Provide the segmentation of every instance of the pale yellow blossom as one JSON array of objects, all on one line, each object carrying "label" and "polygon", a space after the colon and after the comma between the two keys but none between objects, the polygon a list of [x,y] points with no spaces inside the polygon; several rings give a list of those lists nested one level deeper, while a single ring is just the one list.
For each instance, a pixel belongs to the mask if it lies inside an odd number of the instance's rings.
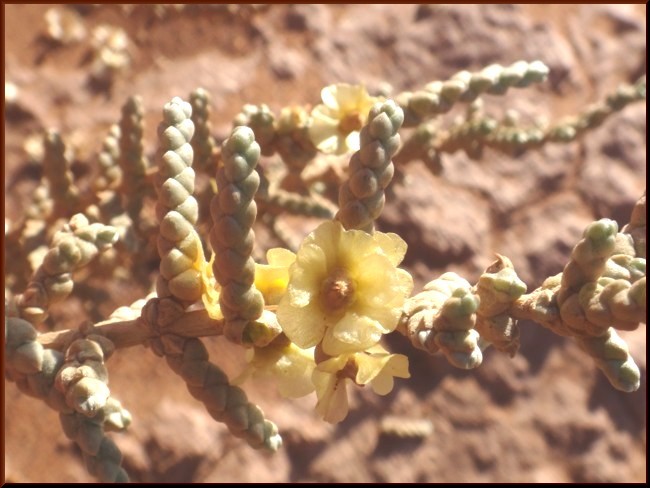
[{"label": "pale yellow blossom", "polygon": [[219,303],[220,287],[214,276],[212,267],[215,257],[214,253],[209,262],[205,260],[201,249],[200,255],[194,263],[194,268],[199,270],[203,286],[202,294],[201,298],[205,308],[211,318],[217,320],[223,319],[223,315],[221,311]]},{"label": "pale yellow blossom", "polygon": [[380,346],[376,345],[367,351],[351,354],[346,354],[331,358],[318,364],[312,375],[312,380],[315,387],[318,400],[316,410],[326,422],[337,423],[344,419],[348,412],[347,385],[349,380],[360,386],[370,384],[374,392],[380,395],[385,395],[392,391],[394,383],[394,377],[409,378],[408,365],[408,357],[398,354],[390,354]]},{"label": "pale yellow blossom", "polygon": [[312,120],[309,129],[309,135],[312,142],[321,152],[338,155],[359,150],[360,146],[359,134],[362,127],[366,122],[370,109],[379,99],[375,97],[371,97],[363,86],[340,83],[323,88],[321,92],[322,104],[316,106],[311,113]]},{"label": "pale yellow blossom", "polygon": [[407,245],[397,234],[376,232],[371,234],[358,230],[344,230],[339,221],[327,221],[322,224],[304,240],[290,269],[290,279],[287,289],[278,306],[277,318],[285,334],[299,347],[306,348],[322,343],[324,353],[331,356],[366,350],[377,343],[382,335],[394,331],[402,312],[402,308],[413,287],[412,277],[405,271],[396,267],[404,257]]},{"label": "pale yellow blossom", "polygon": [[283,134],[291,133],[292,131],[301,129],[308,125],[310,117],[308,112],[301,106],[282,107],[277,123],[277,129],[278,133]]},{"label": "pale yellow blossom", "polygon": [[[262,293],[266,305],[277,305],[286,290],[289,279],[289,267],[295,260],[295,254],[288,250],[280,248],[274,248],[267,252],[268,264],[256,264],[255,281],[255,287]],[[214,319],[223,319],[219,304],[220,287],[214,276],[212,266],[215,257],[214,253],[208,263],[201,252],[193,266],[200,271],[203,284],[202,300],[210,317]]]},{"label": "pale yellow blossom", "polygon": [[257,347],[247,350],[248,365],[242,374],[234,380],[232,384],[240,384],[248,378],[271,378],[276,381],[281,395],[287,398],[298,398],[311,393],[314,389],[311,378],[315,365],[313,348],[304,350],[291,343],[283,336],[279,336],[268,345],[264,347]]},{"label": "pale yellow blossom", "polygon": [[289,280],[289,268],[295,260],[295,254],[288,250],[280,248],[274,248],[267,251],[267,258],[268,264],[256,264],[255,279],[255,287],[262,293],[266,305],[277,305],[286,291]]}]

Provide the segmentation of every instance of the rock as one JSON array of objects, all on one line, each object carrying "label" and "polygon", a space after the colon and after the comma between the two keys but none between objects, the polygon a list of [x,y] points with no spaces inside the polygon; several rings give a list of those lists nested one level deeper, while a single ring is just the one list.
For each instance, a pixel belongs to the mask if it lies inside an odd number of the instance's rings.
[{"label": "rock", "polygon": [[153,418],[139,428],[138,436],[142,439],[148,461],[147,471],[139,473],[142,482],[180,482],[190,480],[199,481],[198,475],[204,464],[213,464],[224,455],[223,437],[228,435],[226,427],[213,420],[201,406],[193,407],[162,399],[157,410],[153,412]]},{"label": "rock", "polygon": [[305,70],[306,64],[301,53],[293,49],[287,47],[276,42],[269,49],[269,61],[273,72],[278,79],[292,79],[299,78]]},{"label": "rock", "polygon": [[594,220],[587,206],[571,193],[560,193],[543,200],[536,205],[522,210],[513,216],[511,226],[503,233],[498,252],[509,257],[513,263],[518,275],[528,286],[529,293],[546,278],[561,272],[568,261],[571,251],[581,238],[585,227]]},{"label": "rock", "polygon": [[[404,264],[407,266],[420,261],[430,270],[438,270],[447,269],[451,266],[458,266],[466,271],[470,270],[475,273],[479,270],[477,265],[472,266],[472,259],[489,246],[488,236],[490,219],[488,210],[482,200],[469,191],[447,185],[440,179],[430,174],[420,163],[411,165],[403,181],[395,184],[387,197],[387,203],[383,211],[379,226],[380,230],[394,232],[400,235],[409,245]],[[426,281],[436,278],[430,274]]]},{"label": "rock", "polygon": [[638,177],[646,169],[646,132],[645,109],[642,105],[629,107],[625,113],[607,121],[593,134],[594,142],[586,148],[585,163],[580,176],[579,189],[585,195],[585,199],[592,207],[597,218],[607,217],[616,220],[620,228],[629,221],[630,213],[637,200],[643,193],[646,187],[645,179]]}]

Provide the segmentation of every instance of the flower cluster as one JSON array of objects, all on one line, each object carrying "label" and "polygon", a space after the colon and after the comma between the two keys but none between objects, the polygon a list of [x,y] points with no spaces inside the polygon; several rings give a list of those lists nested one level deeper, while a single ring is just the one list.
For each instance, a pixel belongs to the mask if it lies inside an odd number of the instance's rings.
[{"label": "flower cluster", "polygon": [[[318,398],[317,410],[328,422],[339,422],[347,415],[348,409],[346,386],[349,380],[360,386],[370,385],[378,394],[386,394],[392,390],[394,377],[408,378],[408,361],[405,356],[390,354],[379,345],[382,336],[395,330],[402,313],[403,307],[413,288],[412,276],[398,267],[406,252],[406,244],[398,235],[354,229],[338,220],[325,222],[307,237],[296,254],[284,249],[271,249],[267,255],[268,264],[255,264],[254,286],[263,296],[268,323],[276,321],[283,332],[278,337],[268,333],[269,342],[256,342],[248,352],[248,366],[238,379],[238,383],[250,377],[271,376],[278,378],[281,394],[290,397],[303,396],[315,390]],[[336,84],[324,88],[321,93],[323,104],[316,106],[309,116],[304,112],[283,113],[282,118],[287,126],[299,125],[306,128],[312,145],[324,153],[339,155],[360,149],[360,133],[378,99],[370,96],[364,87],[345,84]],[[217,319],[223,317],[218,303],[221,292],[206,265],[202,274],[204,286],[211,291],[203,293],[203,301],[211,317]]]},{"label": "flower cluster", "polygon": [[359,150],[360,146],[360,130],[367,121],[369,110],[379,99],[375,97],[371,97],[363,86],[340,83],[323,88],[321,92],[322,104],[316,106],[311,113],[312,119],[309,128],[309,136],[314,145],[323,153],[340,155]]},{"label": "flower cluster", "polygon": [[265,372],[281,378],[280,389],[285,396],[301,396],[315,390],[318,398],[317,410],[327,422],[340,422],[348,413],[346,385],[349,380],[360,386],[368,384],[379,394],[385,395],[393,389],[393,377],[409,378],[407,358],[402,355],[390,354],[378,344],[382,336],[396,329],[405,301],[413,289],[412,277],[398,266],[406,253],[406,244],[398,235],[377,232],[372,234],[357,230],[345,230],[338,221],[326,221],[306,237],[296,255],[284,250],[271,250],[268,255],[270,265],[258,265],[255,282],[268,304],[277,304],[277,317],[284,334],[266,348],[254,348],[245,377]]}]

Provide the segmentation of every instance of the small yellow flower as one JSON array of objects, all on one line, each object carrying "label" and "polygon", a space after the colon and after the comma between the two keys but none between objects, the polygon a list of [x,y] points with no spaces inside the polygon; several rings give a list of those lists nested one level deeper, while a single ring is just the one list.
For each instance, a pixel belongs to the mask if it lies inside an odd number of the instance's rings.
[{"label": "small yellow flower", "polygon": [[275,340],[265,347],[257,347],[247,350],[247,358],[249,363],[243,373],[232,384],[240,384],[248,378],[264,378],[271,377],[277,381],[279,391],[282,396],[288,398],[298,398],[306,395],[315,390],[311,380],[312,374],[315,366],[313,348],[305,350],[299,348],[287,340],[284,336],[280,335]]},{"label": "small yellow flower", "polygon": [[316,147],[324,153],[340,155],[349,152],[359,150],[360,146],[359,134],[362,127],[366,122],[370,109],[379,99],[368,94],[365,87],[340,83],[323,88],[321,92],[322,104],[316,106],[311,112],[312,122],[309,128],[309,136]]},{"label": "small yellow flower", "polygon": [[277,317],[282,329],[292,342],[302,348],[315,346],[322,341],[322,347],[325,354],[332,356],[365,350],[377,343],[383,334],[392,332],[397,325],[405,301],[412,291],[413,281],[409,273],[396,267],[404,257],[407,245],[397,234],[375,232],[371,234],[358,230],[344,230],[339,221],[327,221],[322,224],[304,240],[290,269],[290,279],[287,289],[278,306]]},{"label": "small yellow flower", "polygon": [[350,379],[360,386],[370,384],[374,392],[380,395],[385,395],[392,391],[394,383],[394,377],[409,378],[408,365],[408,357],[398,354],[390,354],[380,346],[376,345],[367,351],[334,357],[318,364],[312,375],[312,380],[316,390],[318,401],[315,409],[327,422],[336,423],[344,419],[348,412],[347,383]]},{"label": "small yellow flower", "polygon": [[[274,248],[267,251],[267,259],[269,264],[256,264],[255,287],[262,293],[266,305],[277,305],[286,290],[289,279],[289,267],[295,260],[295,254],[288,250],[280,248]],[[202,301],[210,317],[218,320],[223,318],[219,304],[220,286],[214,277],[212,265],[215,258],[214,253],[208,263],[201,252],[192,266],[200,272],[203,285]]]},{"label": "small yellow flower", "polygon": [[274,248],[267,251],[267,265],[260,264],[256,264],[255,279],[255,287],[262,293],[266,305],[277,305],[286,291],[289,280],[289,268],[295,260],[296,255],[292,252],[288,250],[280,248]]},{"label": "small yellow flower", "polygon": [[306,109],[300,106],[282,107],[277,123],[277,132],[280,134],[288,134],[294,131],[303,129],[308,125],[310,116]]},{"label": "small yellow flower", "polygon": [[201,279],[203,284],[203,289],[201,298],[205,308],[211,318],[217,320],[223,319],[219,303],[220,287],[214,276],[212,266],[215,258],[215,254],[213,254],[209,262],[206,261],[201,250],[200,257],[194,262],[194,267],[199,270]]}]

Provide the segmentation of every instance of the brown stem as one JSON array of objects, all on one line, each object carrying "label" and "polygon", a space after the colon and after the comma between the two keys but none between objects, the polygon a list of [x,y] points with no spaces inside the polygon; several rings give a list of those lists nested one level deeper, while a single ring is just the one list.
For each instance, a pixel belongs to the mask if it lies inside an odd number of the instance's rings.
[{"label": "brown stem", "polygon": [[[103,335],[112,341],[116,349],[145,344],[147,340],[157,337],[153,330],[149,329],[141,318],[132,320],[120,321],[107,321],[94,324],[94,332]],[[196,338],[208,336],[222,335],[223,321],[210,318],[205,310],[196,310],[185,314],[164,328],[164,332],[190,338]],[[70,343],[81,335],[77,330],[67,329],[40,334],[37,340],[45,348],[64,351]]]}]

